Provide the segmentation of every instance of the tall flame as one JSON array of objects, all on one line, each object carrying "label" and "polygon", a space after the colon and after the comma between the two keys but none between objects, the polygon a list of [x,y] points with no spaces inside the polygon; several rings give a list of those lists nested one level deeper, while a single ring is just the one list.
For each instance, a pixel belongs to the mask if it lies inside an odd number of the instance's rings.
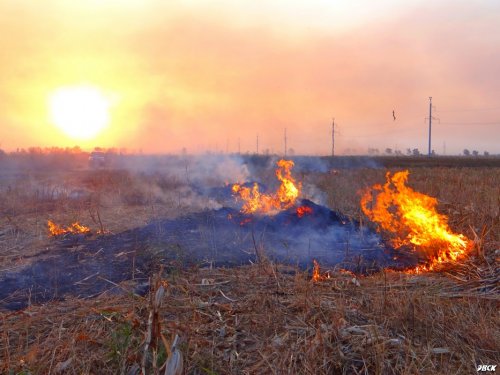
[{"label": "tall flame", "polygon": [[87,227],[78,223],[78,222],[73,223],[71,226],[64,228],[63,227],[56,224],[50,220],[48,220],[48,227],[50,235],[55,236],[64,235],[62,234],[70,233],[77,234],[75,233],[80,233],[84,234],[86,233],[90,233],[90,228]]},{"label": "tall flame", "polygon": [[313,265],[312,276],[311,280],[314,282],[317,282],[326,280],[330,279],[330,273],[328,272],[322,274],[320,270],[320,265],[318,261],[314,259],[313,260]]},{"label": "tall flame", "polygon": [[291,175],[291,170],[294,166],[294,162],[290,160],[282,160],[277,161],[276,177],[281,183],[276,192],[272,194],[265,194],[260,192],[258,184],[256,182],[251,189],[235,183],[232,187],[233,194],[237,194],[244,202],[241,212],[248,213],[270,213],[292,207],[300,193],[301,186]]},{"label": "tall flame", "polygon": [[312,281],[313,281],[317,282],[322,280],[322,277],[320,271],[320,266],[318,262],[314,259],[313,260],[313,266]]},{"label": "tall flame", "polygon": [[454,233],[449,229],[447,216],[438,213],[436,209],[437,199],[415,191],[406,185],[409,172],[406,170],[395,173],[391,178],[389,171],[386,175],[386,182],[383,186],[378,184],[367,190],[361,198],[361,208],[367,217],[378,224],[381,229],[393,234],[392,245],[396,248],[403,246],[412,246],[424,252],[428,257],[428,264],[414,269],[415,272],[434,270],[435,266],[444,262],[455,261],[464,256],[471,247],[471,242],[463,235]]}]

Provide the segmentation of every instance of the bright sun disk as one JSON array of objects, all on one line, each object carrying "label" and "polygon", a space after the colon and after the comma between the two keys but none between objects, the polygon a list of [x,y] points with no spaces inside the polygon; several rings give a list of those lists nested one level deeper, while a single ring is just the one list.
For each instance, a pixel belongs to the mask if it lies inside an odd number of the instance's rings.
[{"label": "bright sun disk", "polygon": [[50,97],[49,104],[51,121],[67,135],[74,139],[85,140],[90,139],[98,135],[109,123],[110,119],[109,112],[110,102],[100,89],[92,86],[72,86],[57,89]]}]

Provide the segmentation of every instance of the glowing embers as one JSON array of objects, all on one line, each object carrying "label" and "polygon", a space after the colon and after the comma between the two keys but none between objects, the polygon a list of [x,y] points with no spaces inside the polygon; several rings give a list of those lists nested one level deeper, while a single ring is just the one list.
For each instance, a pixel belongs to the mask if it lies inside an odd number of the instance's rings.
[{"label": "glowing embers", "polygon": [[82,225],[77,222],[76,222],[65,228],[56,224],[50,220],[48,220],[48,226],[49,234],[52,236],[59,236],[64,235],[69,233],[74,234],[86,234],[90,233],[90,228],[87,227]]},{"label": "glowing embers", "polygon": [[297,216],[300,218],[306,215],[310,215],[313,213],[313,209],[311,207],[307,206],[299,206],[301,207],[297,207],[296,212]]},{"label": "glowing embers", "polygon": [[232,185],[232,192],[245,202],[241,210],[244,213],[261,213],[272,214],[292,207],[300,194],[301,186],[291,175],[291,170],[294,166],[294,162],[290,160],[282,160],[277,161],[276,177],[281,183],[279,187],[275,193],[269,194],[261,193],[256,182],[251,188],[236,184]]},{"label": "glowing embers", "polygon": [[409,172],[407,170],[398,172],[391,176],[389,171],[386,175],[386,182],[383,186],[377,184],[363,194],[361,201],[361,208],[368,218],[379,225],[379,229],[391,234],[390,242],[397,249],[407,245],[424,254],[427,263],[422,266],[418,266],[410,271],[415,273],[432,270],[439,264],[446,262],[453,262],[466,255],[468,251],[472,246],[472,242],[463,235],[453,233],[448,226],[448,217],[436,211],[437,199],[415,191],[406,185]]}]

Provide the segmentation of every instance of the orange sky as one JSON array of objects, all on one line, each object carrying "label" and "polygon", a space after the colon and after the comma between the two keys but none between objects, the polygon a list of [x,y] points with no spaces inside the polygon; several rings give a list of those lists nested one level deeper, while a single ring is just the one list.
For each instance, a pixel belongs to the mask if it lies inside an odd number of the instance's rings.
[{"label": "orange sky", "polygon": [[[279,0],[224,1],[92,0],[83,2],[56,0],[37,2],[21,0],[5,0],[0,3],[0,147],[8,150],[32,146],[113,146],[153,152],[178,152],[185,146],[189,152],[237,150],[239,138],[242,152],[255,150],[255,137],[259,134],[260,150],[283,151],[283,128],[288,128],[288,145],[298,153],[325,154],[330,153],[330,124],[333,116],[339,124],[336,147],[339,153],[347,151],[365,153],[368,147],[427,150],[428,97],[432,96],[440,122],[434,122],[433,145],[437,153],[457,153],[466,148],[500,154],[500,3],[496,1],[406,1],[334,1],[320,0],[304,2]],[[50,122],[47,105],[50,94],[60,87],[83,84],[99,87],[111,100],[111,124],[95,139],[81,142],[67,137]],[[394,108],[398,120],[391,119]]]}]

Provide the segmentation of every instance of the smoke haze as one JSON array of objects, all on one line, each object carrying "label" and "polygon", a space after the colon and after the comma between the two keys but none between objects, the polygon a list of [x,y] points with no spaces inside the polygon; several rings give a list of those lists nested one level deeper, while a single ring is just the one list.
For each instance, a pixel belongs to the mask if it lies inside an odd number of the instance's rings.
[{"label": "smoke haze", "polygon": [[[58,0],[39,3],[4,1],[0,6],[0,62],[2,69],[0,80],[0,147],[7,150],[35,145],[124,147],[149,153],[180,152],[184,147],[189,152],[255,152],[258,133],[261,151],[283,153],[283,129],[288,129],[288,147],[298,154],[328,154],[330,150],[330,124],[333,116],[339,126],[337,145],[339,153],[365,153],[368,147],[401,149],[414,148],[427,149],[428,96],[434,96],[436,122],[433,143],[437,152],[457,153],[466,148],[500,152],[493,135],[500,131],[500,77],[497,64],[500,58],[500,5],[493,1],[437,1],[433,3],[384,1],[380,3],[362,2],[357,6],[344,2],[311,1],[307,4],[274,0],[263,3],[226,1],[216,3],[187,1],[182,5],[157,1],[101,2],[70,3]],[[58,87],[83,83],[97,84],[110,99],[112,122],[97,138],[83,142],[68,138],[49,122],[47,112],[47,97]]]}]

